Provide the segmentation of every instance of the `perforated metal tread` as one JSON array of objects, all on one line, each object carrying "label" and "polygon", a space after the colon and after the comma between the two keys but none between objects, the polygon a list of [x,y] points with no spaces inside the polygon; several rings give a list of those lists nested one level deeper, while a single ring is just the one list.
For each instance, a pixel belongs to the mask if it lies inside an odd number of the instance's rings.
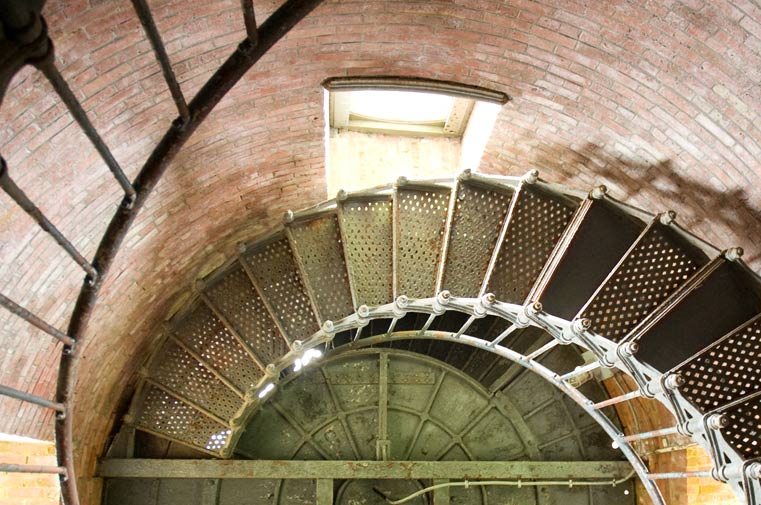
[{"label": "perforated metal tread", "polygon": [[514,193],[511,188],[499,187],[488,188],[484,185],[465,180],[457,182],[455,203],[452,216],[441,288],[450,291],[454,296],[469,297],[478,296],[493,252],[496,245]]},{"label": "perforated metal tread", "polygon": [[729,420],[727,426],[721,429],[721,433],[726,441],[735,448],[744,460],[761,458],[761,391],[737,401],[720,410]]},{"label": "perforated metal tread", "polygon": [[531,185],[522,185],[517,194],[514,208],[507,224],[506,232],[487,286],[486,291],[494,293],[500,301],[522,304],[525,300],[566,227],[572,218],[576,205],[551,195]]},{"label": "perforated metal tread", "polygon": [[248,276],[240,264],[236,264],[233,268],[214,284],[206,288],[205,293],[235,329],[254,354],[258,357],[260,362],[264,364],[272,363],[288,351],[288,345],[268,312],[266,307],[251,283]]},{"label": "perforated metal tread", "polygon": [[681,394],[700,410],[705,413],[724,406],[738,399],[761,390],[761,314],[745,325],[721,339],[672,371],[679,374],[685,379],[685,383],[679,387]]},{"label": "perforated metal tread", "polygon": [[242,405],[242,399],[221,381],[201,363],[178,345],[170,341],[163,348],[160,356],[151,373],[152,379],[201,407],[223,419],[231,420]]},{"label": "perforated metal tread", "polygon": [[224,448],[231,432],[227,426],[220,424],[181,400],[154,386],[149,386],[143,401],[142,409],[137,424],[138,428],[170,438],[207,451],[217,452]]},{"label": "perforated metal tread", "polygon": [[451,189],[435,186],[427,188],[419,187],[399,187],[395,192],[394,200],[395,210],[394,220],[396,277],[395,296],[403,294],[415,299],[435,296],[437,275],[441,257],[451,193]]},{"label": "perforated metal tread", "polygon": [[364,304],[371,306],[390,302],[393,296],[392,289],[392,201],[387,196],[380,199],[350,199],[340,205],[340,224],[345,242],[346,257],[355,297],[355,301],[358,306]]},{"label": "perforated metal tread", "polygon": [[262,294],[271,308],[274,316],[290,342],[306,339],[320,328],[312,308],[310,300],[302,280],[294,257],[287,239],[284,237],[251,249],[244,254],[244,259]]},{"label": "perforated metal tread", "polygon": [[244,392],[257,383],[262,374],[248,353],[240,345],[223,324],[206,305],[200,304],[182,321],[178,324],[174,331],[178,339],[184,343],[197,354],[211,367],[228,379]]},{"label": "perforated metal tread", "polygon": [[642,235],[608,278],[587,303],[578,316],[590,319],[594,331],[615,342],[619,342],[641,321],[703,265],[707,262],[707,258],[700,258],[680,245],[673,237],[673,232],[661,224],[654,222],[644,231]]},{"label": "perforated metal tread", "polygon": [[330,214],[321,217],[293,224],[289,229],[294,251],[305,275],[305,279],[321,321],[330,320],[334,321],[350,315],[354,310],[341,237],[336,215]]}]

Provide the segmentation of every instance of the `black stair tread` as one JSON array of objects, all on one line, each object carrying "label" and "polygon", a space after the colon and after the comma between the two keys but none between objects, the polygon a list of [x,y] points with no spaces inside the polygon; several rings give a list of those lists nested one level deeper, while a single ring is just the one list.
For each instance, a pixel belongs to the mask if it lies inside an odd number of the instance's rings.
[{"label": "black stair tread", "polygon": [[678,304],[640,335],[635,338],[641,346],[637,358],[661,371],[668,371],[725,335],[761,311],[761,298],[755,278],[751,277],[738,263],[726,260],[698,286],[687,294]]},{"label": "black stair tread", "polygon": [[725,441],[732,445],[744,460],[761,458],[761,390],[736,401],[720,410],[728,420],[728,424],[720,430]]},{"label": "black stair tread", "polygon": [[588,209],[583,216],[580,224],[571,238],[563,255],[552,272],[549,280],[538,298],[546,312],[565,319],[572,319],[583,305],[594,293],[638,238],[646,225],[641,221],[625,213],[617,206],[604,199],[590,201]]}]

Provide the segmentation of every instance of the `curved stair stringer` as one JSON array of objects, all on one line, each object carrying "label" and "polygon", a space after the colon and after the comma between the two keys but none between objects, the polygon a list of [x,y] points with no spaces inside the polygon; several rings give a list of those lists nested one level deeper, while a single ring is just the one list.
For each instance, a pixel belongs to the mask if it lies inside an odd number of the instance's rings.
[{"label": "curved stair stringer", "polygon": [[[594,405],[571,386],[572,377],[597,367],[616,368],[634,377],[641,390],[634,393],[661,401],[680,421],[673,431],[686,434],[712,453],[719,463],[712,476],[730,483],[738,494],[748,490],[747,502],[757,505],[757,467],[734,451],[720,430],[707,425],[710,418],[681,395],[678,381],[642,362],[631,350],[659,313],[668,315],[675,294],[673,289],[624,333],[611,339],[591,324],[584,314],[637,256],[662,226],[674,226],[671,214],[656,216],[646,225],[647,214],[609,199],[600,188],[586,194],[538,181],[533,171],[523,178],[495,177],[466,173],[453,184],[442,181],[397,181],[397,185],[346,194],[304,211],[286,213],[285,226],[241,248],[241,255],[198,284],[198,302],[171,321],[167,331],[181,358],[168,359],[164,345],[146,369],[128,418],[136,427],[220,457],[229,457],[246,422],[282,377],[303,366],[307,351],[327,344],[339,333],[352,331],[356,339],[372,319],[391,319],[389,330],[407,313],[428,314],[427,323],[415,331],[413,338],[430,338],[429,326],[436,317],[453,310],[469,314],[468,322],[457,332],[436,332],[436,338],[459,342],[496,353],[540,374],[566,393],[592,416],[629,458],[655,503],[664,503],[650,474],[629,445],[632,435],[623,436]],[[585,225],[592,210],[604,204],[643,223],[615,246],[624,253],[609,273],[574,316],[556,317],[544,311],[540,300],[548,294],[585,236]],[[590,350],[600,361],[562,375],[542,367],[538,361],[552,346],[574,343]],[[555,338],[549,345],[522,356],[499,343],[512,330],[530,325],[540,327]],[[221,414],[178,390],[188,379],[204,391],[228,391],[240,400],[236,410],[228,404]],[[502,317],[513,325],[491,342],[467,334],[471,322],[486,315]],[[525,255],[516,263],[512,251],[524,252],[538,242],[542,254]],[[174,425],[163,431],[167,424],[157,411],[173,408]],[[417,260],[426,261],[421,270],[436,277],[428,282],[413,269]],[[493,284],[508,293],[506,301],[488,292]],[[504,270],[514,263],[525,268],[519,277]],[[493,214],[472,215],[484,202]],[[545,209],[548,216],[537,220],[530,209]],[[420,243],[430,245],[425,254],[415,255]],[[231,377],[239,365],[252,372]],[[681,281],[676,292],[683,293],[690,285]],[[172,435],[185,429],[194,437]],[[403,292],[418,288],[418,298]],[[166,368],[173,370],[174,382],[167,378]],[[196,424],[193,417],[210,421]],[[698,245],[699,239],[683,234]],[[150,421],[163,429],[151,429]],[[186,364],[184,373],[176,363]]]}]

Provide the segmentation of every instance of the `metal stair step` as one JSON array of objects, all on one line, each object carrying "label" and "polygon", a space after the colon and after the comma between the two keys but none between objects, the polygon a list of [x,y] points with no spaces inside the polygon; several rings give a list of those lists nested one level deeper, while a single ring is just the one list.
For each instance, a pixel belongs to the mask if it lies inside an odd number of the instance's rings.
[{"label": "metal stair step", "polygon": [[414,185],[407,183],[396,187],[394,194],[394,296],[405,295],[411,298],[427,298],[435,295],[438,273],[440,265],[452,190],[450,187],[434,185]]},{"label": "metal stair step", "polygon": [[266,307],[240,263],[236,263],[221,276],[213,282],[209,282],[204,290],[208,297],[233,326],[249,349],[257,356],[260,363],[269,364],[288,352],[288,344],[284,337],[268,312]]},{"label": "metal stair step", "polygon": [[339,204],[339,221],[355,304],[372,306],[387,303],[393,299],[392,272],[392,210],[393,206],[390,195],[382,194],[375,197],[348,198]]},{"label": "metal stair step", "polygon": [[242,255],[245,268],[265,304],[271,311],[273,317],[281,330],[290,343],[296,340],[304,340],[319,329],[319,324],[315,315],[311,300],[306,290],[288,240],[283,236],[277,236],[246,250]]},{"label": "metal stair step", "polygon": [[473,297],[478,296],[488,269],[492,254],[496,246],[516,188],[506,185],[489,184],[460,177],[455,188],[454,204],[450,221],[440,289],[451,291],[452,295],[462,297]]},{"label": "metal stair step", "polygon": [[312,299],[321,323],[327,320],[337,321],[353,313],[354,308],[337,216],[333,212],[313,219],[303,220],[290,224],[286,229],[297,262],[301,269],[308,292]]},{"label": "metal stair step", "polygon": [[507,222],[502,241],[484,291],[494,293],[498,300],[509,303],[524,304],[539,275],[572,218],[578,202],[543,189],[539,184],[522,183],[515,197],[515,201]]},{"label": "metal stair step", "polygon": [[582,202],[568,226],[534,288],[528,298],[532,301],[540,301],[547,312],[565,319],[572,319],[583,305],[594,293],[638,238],[646,225],[640,220],[633,217],[624,211],[610,199],[605,196],[595,199],[591,197]]},{"label": "metal stair step", "polygon": [[705,413],[721,408],[738,399],[761,390],[761,314],[758,314],[738,328],[699,352],[669,372],[679,374],[685,381],[678,388],[682,395],[701,411]]},{"label": "metal stair step", "polygon": [[657,217],[647,226],[634,244],[578,313],[577,317],[590,319],[592,323],[592,330],[614,342],[620,341],[664,300],[675,291],[696,271],[708,262],[707,255],[682,237],[672,227],[662,224]]}]

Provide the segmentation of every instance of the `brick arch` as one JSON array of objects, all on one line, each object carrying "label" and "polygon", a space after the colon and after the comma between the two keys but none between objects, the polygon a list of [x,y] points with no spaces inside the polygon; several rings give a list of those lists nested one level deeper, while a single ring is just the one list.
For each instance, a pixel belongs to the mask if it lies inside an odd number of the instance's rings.
[{"label": "brick arch", "polygon": [[[514,99],[503,111],[485,153],[483,169],[497,173],[520,173],[536,165],[546,178],[584,187],[606,182],[615,196],[626,196],[646,208],[674,208],[689,227],[721,246],[744,245],[758,267],[759,208],[761,133],[755,125],[761,105],[761,10],[749,3],[684,1],[675,3],[480,1],[457,2],[327,2],[283,40],[235,88],[186,146],[145,207],[114,265],[94,317],[81,374],[79,444],[89,456],[81,461],[88,475],[119,405],[117,401],[150,344],[146,336],[196,273],[209,268],[242,237],[252,237],[278,220],[284,209],[304,207],[324,197],[321,80],[330,75],[400,74],[458,81],[507,91]],[[128,1],[49,1],[45,9],[62,70],[128,174],[134,176],[174,114],[170,98]],[[16,179],[84,253],[91,257],[118,199],[118,188],[40,76],[26,69],[15,78],[1,109],[0,149]],[[7,240],[0,251],[0,277],[7,293],[59,326],[64,326],[82,279],[79,270],[2,195],[0,229]],[[244,36],[236,0],[155,2],[154,13],[185,93],[190,97]],[[3,314],[3,349],[19,349],[2,357],[2,382],[51,397],[55,382],[53,345],[8,314]],[[17,405],[4,399],[0,404],[5,430],[49,438],[50,418],[33,408],[17,416]],[[278,4],[268,1],[257,5],[257,18],[262,21]]]}]

